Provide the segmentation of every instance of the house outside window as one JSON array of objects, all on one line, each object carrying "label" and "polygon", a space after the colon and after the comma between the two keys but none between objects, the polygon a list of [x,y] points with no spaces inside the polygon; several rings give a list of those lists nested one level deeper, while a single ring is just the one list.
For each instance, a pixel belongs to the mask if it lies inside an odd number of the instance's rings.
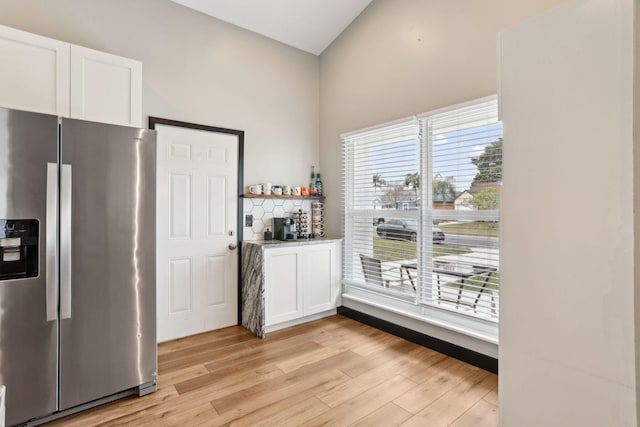
[{"label": "house outside window", "polygon": [[351,290],[363,291],[374,298],[439,309],[488,322],[498,322],[499,290],[499,204],[502,179],[502,127],[498,119],[496,98],[491,98],[343,135],[344,230],[343,281],[347,293]]}]

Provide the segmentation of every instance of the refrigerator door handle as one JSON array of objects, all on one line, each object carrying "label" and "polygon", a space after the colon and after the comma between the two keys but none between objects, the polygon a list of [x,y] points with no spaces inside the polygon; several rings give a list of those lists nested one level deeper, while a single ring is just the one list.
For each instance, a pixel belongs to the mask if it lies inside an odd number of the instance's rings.
[{"label": "refrigerator door handle", "polygon": [[47,321],[54,321],[58,320],[58,312],[57,308],[58,302],[58,291],[57,278],[58,274],[57,253],[57,226],[58,220],[57,216],[58,194],[58,167],[56,163],[47,163],[47,177],[46,208],[46,307]]},{"label": "refrigerator door handle", "polygon": [[71,222],[72,195],[72,169],[71,165],[61,165],[60,208],[60,305],[61,319],[71,319],[71,266],[71,248],[72,238],[71,234],[72,226]]}]

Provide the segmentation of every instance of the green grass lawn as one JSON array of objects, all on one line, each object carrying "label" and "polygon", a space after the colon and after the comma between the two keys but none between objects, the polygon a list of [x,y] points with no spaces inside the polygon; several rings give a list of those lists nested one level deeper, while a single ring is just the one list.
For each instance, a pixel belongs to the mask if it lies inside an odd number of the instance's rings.
[{"label": "green grass lawn", "polygon": [[467,222],[451,224],[442,223],[437,226],[445,233],[466,235],[479,236],[498,237],[499,227],[498,222],[471,221],[473,222]]},{"label": "green grass lawn", "polygon": [[[400,240],[384,239],[377,237],[373,237],[373,243],[374,249],[373,256],[383,262],[413,259],[417,259],[417,244],[413,242],[402,241]],[[434,257],[448,255],[469,253],[471,249],[462,247],[443,244],[433,244]]]}]

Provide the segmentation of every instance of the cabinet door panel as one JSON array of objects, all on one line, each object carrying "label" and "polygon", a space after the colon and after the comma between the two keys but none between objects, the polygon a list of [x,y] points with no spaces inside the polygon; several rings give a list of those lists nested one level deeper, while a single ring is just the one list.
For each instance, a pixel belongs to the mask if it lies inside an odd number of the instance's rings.
[{"label": "cabinet door panel", "polygon": [[136,127],[142,127],[141,100],[142,62],[78,46],[71,46],[71,117],[75,118]]},{"label": "cabinet door panel", "polygon": [[0,56],[3,60],[0,69],[0,106],[15,109],[64,116],[69,116],[70,109],[69,104],[69,67],[70,45],[66,43],[0,25]]},{"label": "cabinet door panel", "polygon": [[294,319],[303,316],[302,297],[302,290],[299,285],[300,279],[299,251],[288,249],[270,249],[265,252],[265,295],[266,301],[265,314],[267,326]]},{"label": "cabinet door panel", "polygon": [[338,257],[338,248],[336,244],[323,244],[306,247],[302,256],[302,261],[304,300],[304,315],[306,316],[334,308],[337,306],[339,286]]}]

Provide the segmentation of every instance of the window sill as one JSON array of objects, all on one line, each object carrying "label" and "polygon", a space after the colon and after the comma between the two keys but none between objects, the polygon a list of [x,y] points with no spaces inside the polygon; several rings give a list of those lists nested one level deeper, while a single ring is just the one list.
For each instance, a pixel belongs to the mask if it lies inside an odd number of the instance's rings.
[{"label": "window sill", "polygon": [[424,307],[387,297],[383,295],[368,292],[365,290],[351,288],[342,294],[343,306],[362,311],[364,309],[369,314],[414,330],[495,358],[498,358],[498,325],[493,323],[474,319],[436,308]]}]

